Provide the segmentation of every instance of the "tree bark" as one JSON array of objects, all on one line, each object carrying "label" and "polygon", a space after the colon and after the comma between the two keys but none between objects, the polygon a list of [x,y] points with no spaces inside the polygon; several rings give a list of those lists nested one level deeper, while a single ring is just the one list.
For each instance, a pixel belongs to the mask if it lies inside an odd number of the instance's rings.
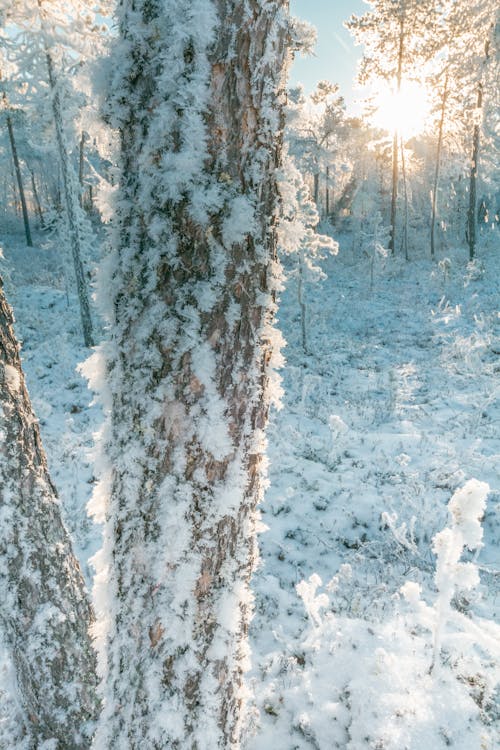
[{"label": "tree bark", "polygon": [[[22,176],[17,149],[12,121],[11,117],[7,113],[6,117],[6,121],[13,160],[19,193],[22,210],[23,221],[27,246],[32,247],[33,246],[28,213],[26,202]],[[6,99],[5,94],[3,94],[4,103]]]},{"label": "tree bark", "polygon": [[406,171],[406,164],[405,159],[403,139],[400,139],[402,173],[404,198],[404,219],[403,232],[402,245],[404,248],[405,261],[409,261],[408,246],[408,211],[409,207],[408,202],[408,189]]},{"label": "tree bark", "polygon": [[446,103],[448,91],[448,72],[445,79],[442,97],[440,119],[438,133],[438,139],[436,151],[436,161],[432,197],[431,220],[431,258],[435,259],[435,226],[437,207],[437,196],[439,181],[440,167],[442,146],[443,138]]},{"label": "tree bark", "polygon": [[[469,250],[469,261],[474,260],[476,251],[476,231],[477,221],[476,217],[478,164],[480,148],[480,124],[476,123],[473,129],[473,141],[470,172],[469,179],[469,203],[467,215],[467,239]],[[480,83],[478,87],[477,107],[477,111],[480,112],[482,108],[482,84]]]},{"label": "tree bark", "polygon": [[104,450],[107,464],[102,480],[106,528],[98,575],[99,627],[105,704],[95,748],[194,750],[239,748],[244,712],[243,676],[248,661],[247,632],[252,606],[248,582],[256,560],[256,506],[262,494],[264,475],[263,455],[276,336],[272,326],[277,269],[275,228],[278,206],[276,169],[280,166],[284,94],[283,72],[287,34],[285,0],[170,0],[139,2],[123,1],[119,25],[122,39],[114,63],[121,76],[111,84],[115,91],[114,122],[121,134],[121,174],[115,245],[98,298],[108,303],[111,338],[106,347],[110,417]]},{"label": "tree bark", "polygon": [[[395,254],[397,222],[397,207],[398,187],[399,169],[398,156],[399,134],[396,129],[393,134],[392,155],[392,183],[391,202],[389,251],[394,255]],[[401,89],[402,73],[404,51],[405,31],[404,25],[405,21],[404,14],[400,20],[400,27],[398,53],[397,86],[396,90],[399,95]]]},{"label": "tree bark", "polygon": [[[85,346],[91,348],[94,344],[93,329],[86,278],[82,260],[84,242],[81,228],[84,218],[79,203],[79,192],[76,176],[70,160],[65,136],[61,100],[52,57],[47,43],[45,42],[45,58],[50,89],[52,96],[52,107],[61,172],[69,235],[78,296],[82,328]],[[43,16],[43,0],[37,0],[43,29],[45,24]]]},{"label": "tree bark", "polygon": [[55,740],[58,747],[79,750],[90,747],[91,734],[97,711],[95,657],[88,633],[92,615],[79,565],[73,554],[67,532],[62,522],[60,506],[48,473],[46,459],[41,443],[38,424],[32,410],[21,367],[18,345],[14,338],[12,313],[5,300],[0,282],[0,511],[2,520],[0,530],[0,620],[14,664],[24,712],[24,723],[29,747],[35,750],[46,741]]},{"label": "tree bark", "polygon": [[45,227],[45,221],[43,216],[43,212],[37,187],[36,186],[35,174],[33,169],[30,170],[31,179],[31,183],[33,195],[35,201],[36,211],[38,215],[40,223],[40,226],[43,230]]},{"label": "tree bark", "polygon": [[82,259],[82,238],[79,223],[78,211],[80,210],[78,194],[65,140],[61,103],[51,55],[47,51],[46,60],[49,82],[52,94],[52,107],[59,155],[61,167],[62,180],[72,255],[79,303],[82,328],[85,346],[89,348],[94,345],[93,329],[87,284]]},{"label": "tree bark", "polygon": [[[478,84],[476,109],[477,117],[474,125],[473,134],[473,141],[469,185],[469,204],[467,218],[467,237],[469,249],[469,257],[470,261],[474,260],[476,252],[477,205],[477,189],[478,167],[480,152],[480,142],[481,126],[478,118],[482,115],[483,101],[483,82],[481,79]],[[489,38],[485,44],[481,75],[483,71],[489,59],[490,41]]]}]

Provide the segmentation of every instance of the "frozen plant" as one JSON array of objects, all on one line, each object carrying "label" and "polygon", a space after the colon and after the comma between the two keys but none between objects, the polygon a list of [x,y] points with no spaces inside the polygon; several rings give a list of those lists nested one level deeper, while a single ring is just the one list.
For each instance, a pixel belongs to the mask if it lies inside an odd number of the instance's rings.
[{"label": "frozen plant", "polygon": [[376,212],[372,219],[368,221],[368,227],[360,233],[361,246],[364,256],[368,259],[370,266],[370,291],[372,291],[374,286],[374,273],[377,260],[384,262],[390,253],[386,248],[388,243],[390,230],[383,223],[380,212]]},{"label": "frozen plant", "polygon": [[440,651],[442,636],[447,620],[447,616],[454,593],[458,590],[470,590],[479,584],[478,566],[471,562],[459,562],[465,548],[478,551],[482,546],[483,531],[481,521],[486,505],[486,499],[490,489],[488,484],[471,478],[461,489],[455,492],[447,506],[451,515],[451,524],[433,538],[433,550],[437,556],[435,580],[438,591],[438,597],[435,605],[436,617],[433,659],[430,670],[432,672],[437,664]]},{"label": "frozen plant", "polygon": [[338,245],[331,237],[316,233],[319,216],[315,205],[310,196],[309,191],[291,156],[287,154],[284,160],[284,166],[279,188],[283,203],[284,218],[280,227],[280,244],[282,252],[295,258],[295,268],[289,273],[289,277],[297,277],[297,291],[301,317],[301,340],[304,353],[308,354],[307,331],[307,307],[305,291],[306,283],[319,281],[325,279],[326,275],[318,263],[325,258],[327,253],[334,255],[338,252]]}]

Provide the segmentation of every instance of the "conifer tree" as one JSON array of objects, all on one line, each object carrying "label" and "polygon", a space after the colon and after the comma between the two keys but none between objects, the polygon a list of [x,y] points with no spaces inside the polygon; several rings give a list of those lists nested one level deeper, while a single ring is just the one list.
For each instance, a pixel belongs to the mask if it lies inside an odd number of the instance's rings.
[{"label": "conifer tree", "polygon": [[[365,45],[358,77],[361,83],[376,83],[384,82],[389,86],[396,97],[400,93],[404,80],[409,81],[420,75],[419,66],[432,57],[437,47],[439,5],[432,0],[367,0],[372,9],[360,17],[353,15],[346,25],[353,35],[357,43]],[[400,135],[394,127],[392,150],[392,183],[390,217],[391,233],[388,248],[395,254],[397,226],[397,209],[399,170]]]},{"label": "conifer tree", "polygon": [[270,400],[276,396],[273,372],[279,340],[272,326],[278,267],[276,258],[277,168],[280,163],[285,52],[287,36],[286,0],[123,0],[119,7],[119,38],[112,59],[110,118],[122,139],[113,249],[101,273],[99,297],[109,322],[109,338],[104,348],[105,400],[109,413],[101,481],[94,500],[94,510],[105,522],[105,544],[97,557],[96,599],[104,707],[95,748],[204,750],[239,747],[246,698],[242,680],[248,662],[247,627],[253,605],[248,583],[256,558],[257,505],[264,483],[265,428]]}]

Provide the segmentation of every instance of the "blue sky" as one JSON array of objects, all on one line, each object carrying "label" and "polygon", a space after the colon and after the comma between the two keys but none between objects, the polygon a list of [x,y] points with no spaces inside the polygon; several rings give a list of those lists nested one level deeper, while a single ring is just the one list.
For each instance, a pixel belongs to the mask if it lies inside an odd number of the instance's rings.
[{"label": "blue sky", "polygon": [[305,85],[306,91],[311,91],[318,80],[327,79],[339,84],[348,105],[359,95],[351,90],[356,71],[356,63],[360,56],[362,48],[354,46],[349,33],[341,23],[355,13],[359,16],[369,9],[364,0],[290,0],[291,13],[314,24],[318,30],[318,40],[314,57],[304,58],[297,56],[291,71],[290,81],[293,85],[299,81]]}]

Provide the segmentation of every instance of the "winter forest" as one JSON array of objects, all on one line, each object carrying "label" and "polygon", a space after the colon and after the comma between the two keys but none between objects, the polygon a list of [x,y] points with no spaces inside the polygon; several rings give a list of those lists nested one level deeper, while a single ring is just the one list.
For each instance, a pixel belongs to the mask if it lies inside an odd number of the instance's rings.
[{"label": "winter forest", "polygon": [[334,54],[312,87],[291,74],[296,61],[315,55],[318,29],[284,0],[0,0],[0,750],[494,750],[500,746],[500,310],[500,13],[497,0],[371,0],[310,3],[312,10],[346,7],[342,29],[356,51],[357,71],[348,90],[338,80],[342,59]]}]

